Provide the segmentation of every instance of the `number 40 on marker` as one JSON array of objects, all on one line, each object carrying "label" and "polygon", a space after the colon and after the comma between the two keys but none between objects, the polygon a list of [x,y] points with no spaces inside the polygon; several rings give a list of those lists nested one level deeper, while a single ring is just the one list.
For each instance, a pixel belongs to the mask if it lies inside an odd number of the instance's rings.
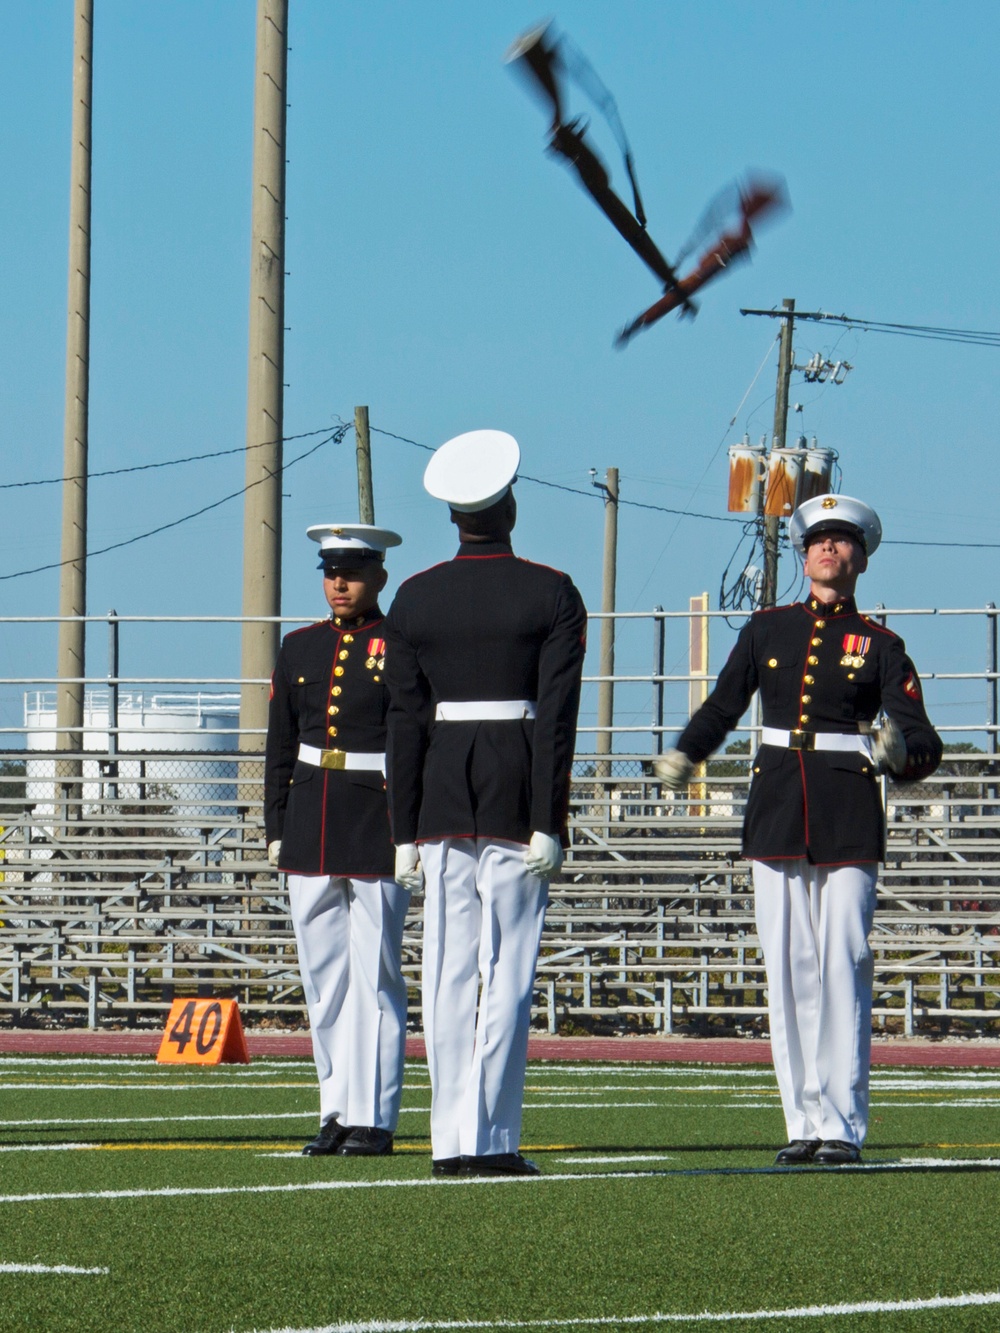
[{"label": "number 40 on marker", "polygon": [[234,1000],[192,999],[179,998],[173,1002],[156,1058],[158,1062],[203,1064],[246,1063],[250,1061],[237,1004]]}]

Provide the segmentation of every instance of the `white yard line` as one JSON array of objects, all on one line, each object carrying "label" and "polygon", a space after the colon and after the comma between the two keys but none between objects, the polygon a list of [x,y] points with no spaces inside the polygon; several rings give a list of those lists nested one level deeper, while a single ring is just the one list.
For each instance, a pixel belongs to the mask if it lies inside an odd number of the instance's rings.
[{"label": "white yard line", "polygon": [[[224,1092],[233,1090],[220,1083],[204,1084],[195,1082],[171,1084],[161,1083],[136,1084],[114,1083],[85,1083],[53,1080],[48,1082],[28,1083],[13,1083],[0,1079],[0,1091],[17,1090],[56,1092],[70,1092],[100,1090],[108,1090],[125,1093],[146,1090],[180,1092]],[[300,1082],[280,1082],[256,1085],[253,1089],[255,1095],[268,1090],[315,1088],[315,1080]]]},{"label": "white yard line", "polygon": [[431,1330],[574,1328],[587,1327],[620,1327],[651,1325],[765,1321],[781,1319],[826,1319],[857,1314],[886,1314],[930,1310],[993,1306],[1000,1304],[999,1292],[965,1293],[960,1296],[888,1301],[869,1301],[763,1310],[689,1313],[665,1313],[530,1320],[381,1320],[339,1323],[305,1328],[270,1329],[266,1333],[419,1333],[427,1333]]},{"label": "white yard line", "polygon": [[170,1116],[71,1118],[65,1117],[34,1119],[0,1120],[0,1129],[53,1126],[63,1127],[89,1125],[122,1125],[145,1124],[167,1125],[185,1122],[228,1122],[297,1119],[318,1119],[317,1110],[311,1109],[307,1111],[295,1112],[236,1114],[217,1114]]},{"label": "white yard line", "polygon": [[[136,1077],[130,1071],[133,1067],[143,1069],[147,1075],[175,1075],[183,1071],[176,1066],[157,1064],[154,1056],[134,1057],[95,1057],[19,1056],[0,1053],[0,1076],[6,1069],[27,1067],[56,1068],[75,1066],[122,1071],[123,1077]],[[277,1060],[253,1060],[254,1068],[224,1066],[220,1067],[191,1066],[188,1071],[202,1076],[224,1076],[238,1078],[251,1078],[265,1076],[268,1071],[278,1070],[293,1071],[298,1067],[304,1071],[313,1068],[312,1060],[298,1059]]]},{"label": "white yard line", "polygon": [[0,1145],[0,1153],[29,1152],[51,1152],[84,1150],[97,1148],[102,1145],[88,1143],[61,1143],[55,1144]]},{"label": "white yard line", "polygon": [[629,1162],[657,1162],[675,1160],[676,1156],[672,1154],[652,1153],[654,1154],[617,1154],[585,1157],[581,1156],[567,1156],[554,1159],[562,1163],[573,1165],[595,1164],[614,1165]]},{"label": "white yard line", "polygon": [[65,1265],[46,1265],[35,1263],[26,1264],[6,1263],[0,1263],[0,1274],[44,1274],[67,1275],[108,1275],[110,1270],[105,1267],[96,1267],[88,1268]]},{"label": "white yard line", "polygon": [[538,1187],[570,1181],[583,1182],[618,1180],[667,1181],[674,1178],[786,1175],[798,1173],[828,1175],[834,1172],[864,1174],[934,1170],[953,1173],[1000,1170],[1000,1158],[943,1159],[919,1158],[889,1162],[873,1162],[837,1167],[761,1167],[685,1168],[664,1170],[548,1173],[535,1177],[429,1177],[381,1180],[332,1180],[246,1186],[184,1187],[86,1191],[44,1192],[0,1195],[0,1205],[73,1201],[281,1194],[307,1192],[425,1188],[497,1188],[505,1186]]}]

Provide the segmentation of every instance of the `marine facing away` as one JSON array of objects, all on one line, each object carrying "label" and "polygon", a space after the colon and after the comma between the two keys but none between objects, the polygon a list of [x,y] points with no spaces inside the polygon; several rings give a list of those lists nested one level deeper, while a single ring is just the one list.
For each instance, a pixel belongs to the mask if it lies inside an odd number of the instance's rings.
[{"label": "marine facing away", "polygon": [[456,557],[402,583],[386,620],[387,666],[391,696],[388,720],[388,778],[398,880],[416,889],[424,881],[423,1020],[432,1090],[431,1128],[434,1175],[525,1175],[538,1170],[518,1151],[532,994],[550,877],[562,863],[587,617],[580,595],[567,574],[515,557],[510,540],[517,513],[511,485],[520,459],[516,440],[501,431],[474,431],[447,442],[431,457],[424,487],[448,504],[461,541]]}]

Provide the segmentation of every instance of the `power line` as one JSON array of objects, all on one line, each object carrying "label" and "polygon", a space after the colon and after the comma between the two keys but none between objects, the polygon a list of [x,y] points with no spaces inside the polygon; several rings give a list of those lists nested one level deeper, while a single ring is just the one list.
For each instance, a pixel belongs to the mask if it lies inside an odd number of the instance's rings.
[{"label": "power line", "polygon": [[4,490],[61,484],[67,482],[95,479],[169,467],[236,454],[245,454],[251,450],[272,446],[276,443],[285,443],[326,433],[331,430],[329,424],[323,428],[281,438],[277,440],[242,446],[174,459],[77,475],[16,482],[0,483],[0,490]]},{"label": "power line", "polygon": [[[617,503],[621,506],[629,506],[674,515],[702,519],[708,521],[729,523],[743,520],[701,513],[620,498]],[[519,471],[516,480],[525,481],[555,490],[588,498],[603,501],[603,497],[598,491],[581,489],[530,476]],[[388,431],[372,426],[371,431],[413,446],[425,451],[434,453],[434,446],[427,445]]]},{"label": "power line", "polygon": [[[263,477],[189,514],[132,537],[86,553],[87,559],[126,547],[181,525],[217,508],[272,478]],[[310,456],[329,443],[341,441],[349,428],[347,424],[343,424],[324,439],[282,467],[282,473]],[[50,563],[30,569],[0,575],[0,581],[5,581],[58,568],[74,562],[69,560]]]},{"label": "power line", "polygon": [[[737,523],[748,526],[745,518],[714,515],[619,498],[618,504],[672,515],[726,523]],[[900,539],[883,539],[882,544],[922,547],[935,547],[969,549],[1000,549],[1000,543],[983,543],[916,541]],[[581,489],[529,476],[519,471],[517,479],[589,499],[602,499],[600,492]],[[377,427],[371,426],[371,431],[431,453],[435,451],[434,447]],[[745,311],[740,313],[773,313],[765,312]]]},{"label": "power line", "polygon": [[916,541],[897,539],[883,539],[881,545],[894,545],[924,547],[958,548],[965,549],[1000,549],[1000,543],[981,543],[930,541]]},{"label": "power line", "polygon": [[[926,325],[914,325],[895,322],[886,322],[832,314],[823,311],[809,312],[795,311],[795,319],[840,324],[856,329],[938,341],[955,342],[977,346],[1000,347],[1000,331],[975,330]],[[778,310],[741,309],[740,314],[781,318],[786,313]]]}]

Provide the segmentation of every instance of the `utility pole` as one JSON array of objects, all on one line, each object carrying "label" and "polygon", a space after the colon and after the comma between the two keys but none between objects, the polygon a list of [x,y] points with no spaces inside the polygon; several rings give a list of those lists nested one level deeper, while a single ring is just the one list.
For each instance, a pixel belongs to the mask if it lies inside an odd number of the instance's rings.
[{"label": "utility pole", "polygon": [[[593,480],[592,485],[605,493],[605,520],[604,537],[599,675],[597,724],[599,729],[596,737],[595,750],[596,755],[610,755],[612,748],[612,732],[614,708],[614,690],[612,678],[614,673],[615,626],[613,615],[616,604],[617,527],[619,488],[619,473],[617,468],[608,468],[604,484]],[[611,760],[600,760],[596,766],[596,777],[606,779],[611,777]]]},{"label": "utility pole", "polygon": [[[86,616],[86,584],[90,284],[91,157],[93,24],[93,0],[75,0],[72,135],[71,162],[63,492],[58,653],[57,672],[60,682],[57,693],[57,750],[73,752],[82,751],[86,626],[84,620],[64,618]],[[59,762],[58,775],[70,781],[81,778],[81,761],[66,759]]]},{"label": "utility pole", "polygon": [[[782,303],[783,314],[780,338],[773,435],[773,448],[783,449],[786,442],[789,388],[793,364],[793,340],[795,301],[786,297]],[[762,606],[774,606],[777,596],[779,516],[766,514],[763,519],[763,532],[764,576],[762,598]]]},{"label": "utility pole", "polygon": [[[246,475],[243,565],[243,616],[252,618],[281,615],[281,489],[282,483],[286,89],[288,0],[258,0],[256,39]],[[244,681],[270,677],[280,640],[280,624],[245,621],[242,628],[241,675]],[[263,750],[263,736],[247,734],[266,729],[268,697],[267,685],[244,683],[241,690],[240,725],[242,750]]]},{"label": "utility pole", "polygon": [[367,406],[355,406],[355,419],[359,509],[359,522],[366,524],[374,524],[374,507],[369,424],[369,410]]}]

